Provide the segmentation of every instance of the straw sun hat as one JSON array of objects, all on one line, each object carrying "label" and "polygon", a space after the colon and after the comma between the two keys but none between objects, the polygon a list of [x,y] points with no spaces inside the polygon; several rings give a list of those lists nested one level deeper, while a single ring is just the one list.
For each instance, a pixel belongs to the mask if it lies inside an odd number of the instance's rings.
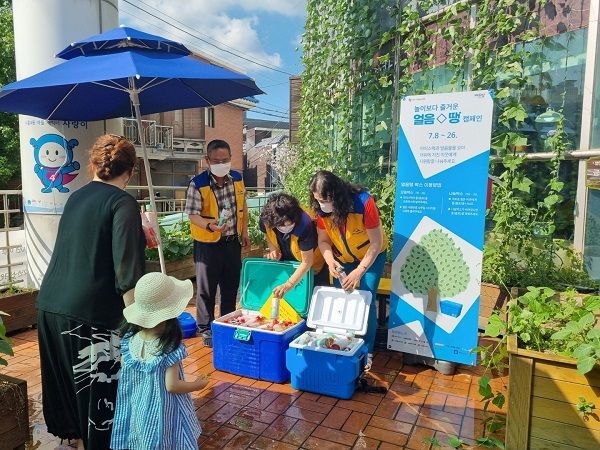
[{"label": "straw sun hat", "polygon": [[136,284],[134,294],[134,303],[123,310],[124,318],[130,323],[146,328],[152,328],[162,322],[179,316],[185,309],[193,294],[193,286],[190,280],[182,281],[158,272],[151,272],[141,277]]}]

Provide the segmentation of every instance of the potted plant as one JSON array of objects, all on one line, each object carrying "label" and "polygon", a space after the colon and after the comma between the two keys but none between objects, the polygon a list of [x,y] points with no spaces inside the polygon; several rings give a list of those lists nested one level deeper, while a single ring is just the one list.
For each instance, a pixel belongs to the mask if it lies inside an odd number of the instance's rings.
[{"label": "potted plant", "polygon": [[[167,274],[183,280],[195,277],[195,270],[193,256],[193,239],[191,236],[189,220],[182,220],[168,226],[160,225],[160,231],[165,259]],[[157,249],[146,249],[146,272],[160,272],[160,267]]]},{"label": "potted plant", "polygon": [[[29,437],[29,424],[27,392],[27,386],[26,381],[0,374],[0,441],[3,447],[11,449],[24,446]],[[5,313],[0,310],[0,366],[5,366],[9,363],[2,355],[14,356],[10,339],[6,335],[6,329],[3,322],[3,316],[6,317]]]},{"label": "potted plant", "polygon": [[[600,417],[598,413],[600,406],[600,297],[595,295],[582,296],[573,291],[560,294],[549,288],[529,287],[523,295],[509,302],[507,321],[498,312],[492,315],[486,330],[487,335],[493,337],[504,336],[494,348],[484,348],[484,366],[502,366],[502,360],[508,355],[509,383],[509,398],[506,425],[506,448],[513,449],[542,448],[597,448],[600,442]],[[481,391],[485,400],[495,399],[495,395],[484,381]]]},{"label": "potted plant", "polygon": [[38,290],[19,287],[15,285],[9,285],[0,289],[0,311],[4,311],[7,315],[4,321],[4,326],[7,332],[11,332],[20,329],[26,328],[37,324],[37,311],[35,306]]}]

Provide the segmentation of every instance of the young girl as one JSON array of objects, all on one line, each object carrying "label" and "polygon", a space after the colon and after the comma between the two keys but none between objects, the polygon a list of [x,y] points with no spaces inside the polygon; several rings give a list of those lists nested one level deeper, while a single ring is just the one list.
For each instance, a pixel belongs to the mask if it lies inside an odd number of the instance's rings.
[{"label": "young girl", "polygon": [[198,449],[197,441],[201,431],[189,393],[204,388],[208,382],[208,376],[201,376],[192,382],[184,382],[181,362],[187,355],[177,317],[182,313],[193,295],[193,286],[190,280],[181,281],[161,273],[153,272],[143,276],[135,286],[134,303],[123,310],[126,321],[121,342],[122,366],[117,396],[111,443],[111,448],[117,450],[124,449],[135,450],[150,449],[179,450]]}]

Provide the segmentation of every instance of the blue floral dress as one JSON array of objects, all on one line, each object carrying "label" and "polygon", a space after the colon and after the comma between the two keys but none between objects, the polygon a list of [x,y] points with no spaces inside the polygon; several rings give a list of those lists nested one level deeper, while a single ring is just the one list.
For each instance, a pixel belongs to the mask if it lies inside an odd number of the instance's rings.
[{"label": "blue floral dress", "polygon": [[174,351],[168,354],[153,355],[146,359],[137,359],[130,350],[131,341],[139,335],[132,337],[126,337],[121,341],[122,367],[118,390],[112,434],[111,449],[118,450],[124,449],[133,450],[187,450],[198,449],[197,441],[201,431],[195,412],[190,394],[176,394],[168,392],[165,385],[165,373],[168,367],[179,363],[179,377],[183,380],[183,372],[181,361],[188,355],[183,343]]}]

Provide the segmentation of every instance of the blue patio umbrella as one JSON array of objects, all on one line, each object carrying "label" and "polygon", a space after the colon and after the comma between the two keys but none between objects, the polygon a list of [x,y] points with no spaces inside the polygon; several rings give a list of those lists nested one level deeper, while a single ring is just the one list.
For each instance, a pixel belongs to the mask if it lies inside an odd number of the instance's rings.
[{"label": "blue patio umbrella", "polygon": [[[0,91],[0,111],[30,115],[48,120],[84,120],[89,121],[132,116],[136,117],[152,207],[156,210],[154,194],[144,135],[142,131],[141,116],[152,113],[189,108],[212,106],[232,100],[263,93],[252,79],[243,74],[204,62],[193,56],[185,46],[170,40],[127,27],[121,27],[71,44],[57,55],[67,61],[27,78],[4,86]],[[162,244],[159,248],[161,270],[165,270]]]}]

